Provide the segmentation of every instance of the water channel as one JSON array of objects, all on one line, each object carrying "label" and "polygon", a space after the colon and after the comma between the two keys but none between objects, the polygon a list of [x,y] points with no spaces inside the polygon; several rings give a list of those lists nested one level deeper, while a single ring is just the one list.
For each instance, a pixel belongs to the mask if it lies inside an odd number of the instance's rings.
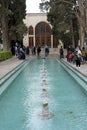
[{"label": "water channel", "polygon": [[0,130],[87,130],[87,95],[81,90],[80,86],[67,72],[56,59],[37,59],[36,60],[32,60],[25,68],[16,78],[0,97]]}]

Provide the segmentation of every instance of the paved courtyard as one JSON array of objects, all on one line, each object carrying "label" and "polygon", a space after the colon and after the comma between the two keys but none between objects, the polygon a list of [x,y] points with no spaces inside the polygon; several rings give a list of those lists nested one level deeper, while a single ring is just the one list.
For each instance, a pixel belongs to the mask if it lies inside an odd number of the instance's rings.
[{"label": "paved courtyard", "polygon": [[[4,76],[10,71],[23,62],[24,62],[24,60],[20,60],[14,56],[13,58],[12,56],[12,58],[2,62],[0,62],[0,79]],[[86,75],[87,77],[87,63],[83,65],[81,65],[81,68],[80,66],[79,71]],[[79,68],[76,68],[76,65],[71,63],[69,64],[71,65],[77,69]],[[29,56],[28,58],[27,56],[27,60],[29,58],[37,58],[35,57]],[[65,58],[64,60],[67,62]]]},{"label": "paved courtyard", "polygon": [[[76,64],[70,63],[68,61],[68,65],[69,64],[74,67],[74,68],[78,70],[82,73],[87,76],[87,63],[83,64],[81,64],[80,68],[76,67]],[[64,60],[67,62],[67,61],[66,57]]]},{"label": "paved courtyard", "polygon": [[21,63],[24,61],[22,60],[17,59],[15,56],[13,57],[12,58],[2,62],[0,62],[0,79],[4,76],[10,71],[20,64]]}]

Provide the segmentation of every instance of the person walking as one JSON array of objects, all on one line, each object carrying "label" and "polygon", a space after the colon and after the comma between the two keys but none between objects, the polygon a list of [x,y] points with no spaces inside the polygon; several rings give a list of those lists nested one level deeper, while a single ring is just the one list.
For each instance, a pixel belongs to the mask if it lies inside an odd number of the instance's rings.
[{"label": "person walking", "polygon": [[34,46],[33,50],[33,54],[36,55],[36,47]]},{"label": "person walking", "polygon": [[76,54],[76,67],[80,68],[81,64],[81,60],[82,54],[81,50],[78,48],[77,47]]},{"label": "person walking", "polygon": [[86,50],[84,46],[82,49],[82,64],[86,63]]},{"label": "person walking", "polygon": [[64,58],[64,51],[62,45],[59,51],[60,55],[60,59],[63,58]]},{"label": "person walking", "polygon": [[49,49],[48,45],[45,45],[45,57],[47,57],[49,53]]},{"label": "person walking", "polygon": [[37,48],[37,58],[41,57],[40,56],[41,48],[39,45]]}]

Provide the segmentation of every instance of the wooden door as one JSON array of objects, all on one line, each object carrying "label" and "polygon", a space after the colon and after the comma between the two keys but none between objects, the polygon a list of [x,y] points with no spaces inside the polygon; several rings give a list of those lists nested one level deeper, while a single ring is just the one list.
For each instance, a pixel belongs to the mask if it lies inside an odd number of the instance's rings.
[{"label": "wooden door", "polygon": [[32,47],[34,45],[33,41],[33,37],[29,37],[29,47]]},{"label": "wooden door", "polygon": [[46,43],[50,48],[51,44],[51,29],[49,25],[50,24],[48,24],[44,22],[39,22],[41,23],[38,23],[35,29],[35,39],[36,45],[40,44],[42,48]]}]

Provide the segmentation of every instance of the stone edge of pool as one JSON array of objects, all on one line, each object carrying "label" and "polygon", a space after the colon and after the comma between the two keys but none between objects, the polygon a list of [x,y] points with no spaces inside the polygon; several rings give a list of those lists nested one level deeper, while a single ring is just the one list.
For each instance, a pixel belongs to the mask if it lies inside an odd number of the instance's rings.
[{"label": "stone edge of pool", "polygon": [[[79,83],[81,87],[86,93],[87,95],[87,76],[86,76],[79,71],[77,70],[67,62],[63,60],[58,60],[57,58],[57,60],[68,73]],[[31,60],[27,60],[29,61],[25,61],[20,64],[11,71],[4,76],[5,77],[1,78],[0,83],[0,96],[4,91],[12,82],[17,76],[26,66],[30,61],[33,61]]]},{"label": "stone edge of pool", "polygon": [[63,68],[73,77],[80,86],[83,91],[87,94],[87,76],[86,76],[72,66],[67,62],[62,59],[62,60],[59,61]]},{"label": "stone edge of pool", "polygon": [[8,73],[2,78],[0,80],[0,95],[4,92],[7,87],[14,81],[18,74],[19,75],[21,72],[31,60],[26,61],[28,60],[25,61],[21,63]]}]

